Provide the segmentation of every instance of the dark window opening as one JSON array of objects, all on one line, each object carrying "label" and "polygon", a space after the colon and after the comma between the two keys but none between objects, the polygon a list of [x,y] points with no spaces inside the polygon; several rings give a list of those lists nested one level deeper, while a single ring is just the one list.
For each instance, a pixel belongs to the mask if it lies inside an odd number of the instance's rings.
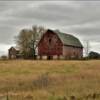
[{"label": "dark window opening", "polygon": [[49,44],[51,44],[51,37],[49,40]]},{"label": "dark window opening", "polygon": [[52,60],[53,58],[53,56],[47,56],[47,60]]}]

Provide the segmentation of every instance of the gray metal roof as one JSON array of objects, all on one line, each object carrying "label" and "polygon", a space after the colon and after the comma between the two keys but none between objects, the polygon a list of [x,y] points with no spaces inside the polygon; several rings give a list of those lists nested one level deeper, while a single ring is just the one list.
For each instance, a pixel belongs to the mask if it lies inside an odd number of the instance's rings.
[{"label": "gray metal roof", "polygon": [[72,35],[64,33],[62,33],[58,31],[52,31],[57,34],[65,46],[66,45],[67,45],[79,47],[83,47],[79,39]]}]

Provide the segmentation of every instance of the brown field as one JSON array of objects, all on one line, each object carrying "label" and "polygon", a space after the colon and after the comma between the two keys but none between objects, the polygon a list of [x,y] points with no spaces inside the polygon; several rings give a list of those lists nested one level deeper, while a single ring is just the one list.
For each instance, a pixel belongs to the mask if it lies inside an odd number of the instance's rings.
[{"label": "brown field", "polygon": [[100,100],[100,62],[99,60],[79,61],[62,61],[58,60],[50,61],[41,61],[23,60],[13,60],[9,61],[0,61],[0,100]]}]

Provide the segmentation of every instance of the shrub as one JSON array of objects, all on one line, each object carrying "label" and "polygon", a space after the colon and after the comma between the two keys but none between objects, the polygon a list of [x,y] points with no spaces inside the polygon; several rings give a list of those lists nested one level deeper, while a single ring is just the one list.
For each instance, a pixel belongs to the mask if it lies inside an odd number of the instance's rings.
[{"label": "shrub", "polygon": [[48,73],[44,73],[46,74],[43,74],[39,76],[38,77],[37,79],[33,80],[33,84],[35,87],[41,89],[39,88],[44,88],[48,87],[48,86],[50,83],[50,79],[48,75]]},{"label": "shrub", "polygon": [[91,51],[88,56],[89,59],[100,59],[100,54],[96,52]]}]

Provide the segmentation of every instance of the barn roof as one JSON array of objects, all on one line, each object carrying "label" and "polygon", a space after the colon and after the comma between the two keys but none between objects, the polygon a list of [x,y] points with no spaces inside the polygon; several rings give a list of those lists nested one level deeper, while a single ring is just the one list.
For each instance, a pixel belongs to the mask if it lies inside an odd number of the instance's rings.
[{"label": "barn roof", "polygon": [[[69,34],[63,33],[59,31],[48,29],[44,34],[48,32],[49,31],[54,33],[57,34],[57,35],[60,39],[64,45],[68,46],[72,46],[79,47],[83,48],[83,46],[80,41],[79,39],[74,36]],[[37,44],[39,44],[41,39],[40,39]],[[43,34],[43,36],[44,36],[44,35]]]},{"label": "barn roof", "polygon": [[79,47],[83,47],[79,39],[72,35],[60,32],[61,31],[52,31],[57,34],[65,46],[66,45],[67,45]]}]

